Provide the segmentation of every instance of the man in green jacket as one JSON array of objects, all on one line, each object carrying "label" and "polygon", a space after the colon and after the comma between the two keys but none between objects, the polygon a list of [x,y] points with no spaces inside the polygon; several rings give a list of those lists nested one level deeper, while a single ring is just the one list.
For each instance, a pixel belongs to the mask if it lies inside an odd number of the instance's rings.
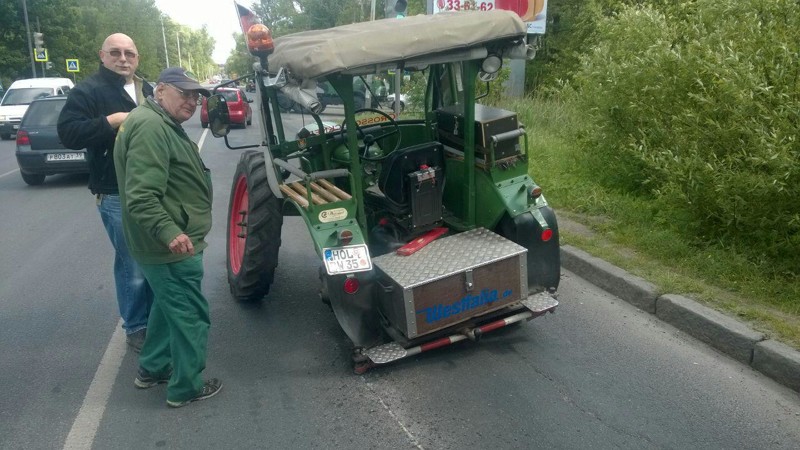
[{"label": "man in green jacket", "polygon": [[218,379],[202,380],[201,374],[205,367],[208,331],[210,324],[207,301],[201,290],[203,271],[202,252],[208,246],[204,239],[211,227],[212,190],[209,173],[200,156],[198,146],[188,138],[181,124],[194,115],[199,95],[209,96],[209,92],[181,68],[168,68],[161,73],[153,96],[131,112],[119,129],[114,149],[114,159],[123,213],[124,236],[132,255],[141,266],[155,296],[148,323],[148,331],[139,358],[139,371],[134,383],[137,388],[145,389],[167,382],[167,405],[173,407],[181,407],[193,401],[209,398],[219,392],[222,385]]}]

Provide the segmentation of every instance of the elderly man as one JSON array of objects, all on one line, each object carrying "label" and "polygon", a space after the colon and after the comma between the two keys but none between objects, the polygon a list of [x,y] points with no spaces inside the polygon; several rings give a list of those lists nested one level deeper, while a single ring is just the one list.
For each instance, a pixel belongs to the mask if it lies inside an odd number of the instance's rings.
[{"label": "elderly man", "polygon": [[139,55],[133,40],[125,34],[117,33],[107,37],[98,53],[101,62],[98,72],[80,83],[71,91],[58,120],[58,134],[65,146],[72,149],[87,149],[90,171],[88,188],[96,197],[97,208],[115,251],[114,273],[117,301],[129,345],[138,353],[144,341],[149,313],[153,300],[153,295],[140,269],[130,255],[123,236],[119,194],[112,153],[117,130],[130,111],[153,93],[152,87],[134,74],[139,64]]},{"label": "elderly man", "polygon": [[139,373],[134,382],[136,387],[143,389],[167,382],[167,404],[171,407],[181,407],[193,401],[209,398],[219,392],[222,385],[218,379],[202,380],[201,374],[205,367],[208,333],[210,322],[207,302],[201,290],[203,271],[202,253],[207,245],[204,239],[211,227],[212,191],[209,172],[201,159],[197,145],[189,139],[181,125],[195,113],[199,95],[209,96],[209,92],[181,68],[168,68],[161,73],[154,94],[130,114],[118,133],[114,156],[122,206],[125,237],[133,257],[138,261],[155,294],[146,339],[139,358]]}]

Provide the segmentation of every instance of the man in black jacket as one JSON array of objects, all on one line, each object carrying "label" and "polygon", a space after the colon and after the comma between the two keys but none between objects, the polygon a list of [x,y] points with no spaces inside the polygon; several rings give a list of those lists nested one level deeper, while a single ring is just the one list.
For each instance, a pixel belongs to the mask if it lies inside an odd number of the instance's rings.
[{"label": "man in black jacket", "polygon": [[138,353],[144,341],[149,313],[154,296],[140,268],[129,253],[123,234],[121,209],[113,156],[113,148],[118,128],[130,112],[147,97],[153,94],[153,87],[135,75],[139,60],[137,48],[129,36],[118,33],[107,36],[99,53],[101,63],[98,72],[80,83],[71,90],[58,122],[58,134],[64,145],[72,149],[87,148],[90,172],[88,189],[95,195],[99,213],[115,251],[114,273],[118,306],[129,345]]}]

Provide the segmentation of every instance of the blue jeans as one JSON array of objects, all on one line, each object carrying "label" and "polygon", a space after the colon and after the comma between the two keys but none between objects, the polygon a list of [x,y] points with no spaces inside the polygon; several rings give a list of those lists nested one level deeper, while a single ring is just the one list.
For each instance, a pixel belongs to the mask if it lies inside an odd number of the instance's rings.
[{"label": "blue jeans", "polygon": [[146,328],[150,310],[153,302],[153,293],[141,269],[130,254],[123,232],[121,203],[118,195],[99,194],[98,198],[97,207],[110,240],[115,250],[114,274],[119,311],[124,323],[122,323],[127,335]]}]

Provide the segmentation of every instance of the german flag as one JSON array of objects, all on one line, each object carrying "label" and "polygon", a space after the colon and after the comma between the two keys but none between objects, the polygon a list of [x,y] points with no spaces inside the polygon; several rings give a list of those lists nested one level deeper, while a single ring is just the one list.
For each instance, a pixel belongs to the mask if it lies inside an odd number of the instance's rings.
[{"label": "german flag", "polygon": [[260,23],[260,21],[253,11],[244,6],[243,6],[236,2],[234,2],[236,7],[242,32],[246,37],[248,31],[252,25]]}]

